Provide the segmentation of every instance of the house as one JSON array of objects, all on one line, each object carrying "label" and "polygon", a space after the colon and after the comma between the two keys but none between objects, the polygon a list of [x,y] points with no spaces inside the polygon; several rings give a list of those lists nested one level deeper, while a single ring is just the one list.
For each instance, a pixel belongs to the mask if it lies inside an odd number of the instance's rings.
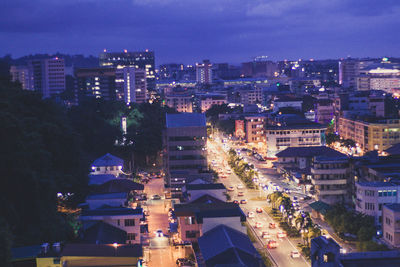
[{"label": "house", "polygon": [[115,244],[113,243],[121,244],[125,244],[127,240],[127,234],[125,231],[111,225],[107,223],[100,221],[94,221],[85,224],[85,228],[80,235],[80,239],[81,243],[86,244]]},{"label": "house", "polygon": [[125,206],[128,196],[128,194],[124,192],[119,192],[117,193],[112,193],[96,194],[92,194],[88,195],[86,199],[86,203],[88,204],[90,209],[95,209],[99,208],[104,205],[106,205],[114,207],[120,207]]},{"label": "house", "polygon": [[206,267],[227,266],[233,266],[254,267],[265,266],[260,255],[254,247],[248,236],[240,231],[231,228],[225,225],[220,225],[203,234],[198,240],[199,248]]},{"label": "house", "polygon": [[111,174],[115,176],[116,177],[118,177],[122,171],[124,165],[124,161],[122,159],[110,154],[111,153],[108,153],[103,156],[95,160],[92,164],[92,170],[91,174],[93,175],[106,174]]},{"label": "house", "polygon": [[97,187],[93,188],[93,191],[97,193],[113,193],[124,192],[130,194],[128,193],[140,192],[144,190],[144,185],[139,183],[134,182],[131,180],[123,178],[118,178],[120,179],[112,179],[103,183],[103,184],[97,186]]},{"label": "house", "polygon": [[221,183],[210,184],[204,183],[206,184],[186,184],[183,188],[183,195],[187,197],[187,201],[190,202],[194,201],[199,198],[205,195],[208,195],[218,199],[222,201],[226,201],[226,187]]},{"label": "house", "polygon": [[83,209],[80,219],[86,229],[86,224],[90,224],[94,221],[101,221],[124,231],[127,233],[127,238],[126,242],[130,244],[135,244],[141,242],[140,229],[140,219],[143,218],[143,212],[141,208],[134,209],[121,207],[104,207],[96,209],[84,210]]},{"label": "house", "polygon": [[237,204],[223,202],[225,203],[199,203],[177,204],[173,207],[178,220],[178,228],[179,238],[184,241],[197,242],[197,238],[203,235],[204,233],[221,224],[226,225],[241,232],[246,233],[246,228],[241,223],[246,221],[246,217],[243,212]]},{"label": "house", "polygon": [[89,174],[89,185],[101,185],[109,181],[114,180],[116,179],[115,175],[111,174]]}]

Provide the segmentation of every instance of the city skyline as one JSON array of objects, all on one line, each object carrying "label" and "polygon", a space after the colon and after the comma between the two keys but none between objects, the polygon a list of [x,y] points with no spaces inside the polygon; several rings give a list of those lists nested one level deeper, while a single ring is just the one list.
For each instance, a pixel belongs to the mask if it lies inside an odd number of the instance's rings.
[{"label": "city skyline", "polygon": [[161,0],[135,1],[115,1],[111,3],[103,1],[69,1],[68,3],[42,0],[36,3],[21,0],[5,2],[0,12],[0,30],[2,34],[0,39],[3,44],[1,56],[9,54],[16,58],[27,54],[46,53],[53,54],[57,52],[71,54],[81,54],[98,56],[105,48],[109,51],[122,51],[126,49],[130,51],[149,49],[155,51],[158,64],[173,62],[181,62],[185,64],[208,58],[215,62],[228,61],[234,64],[249,61],[256,56],[267,55],[271,60],[296,59],[326,59],[330,58],[400,56],[396,45],[400,40],[400,36],[393,34],[400,23],[400,3],[396,1],[363,1],[361,6],[357,3],[342,0],[317,2],[308,0],[279,2],[227,0],[217,2]]}]

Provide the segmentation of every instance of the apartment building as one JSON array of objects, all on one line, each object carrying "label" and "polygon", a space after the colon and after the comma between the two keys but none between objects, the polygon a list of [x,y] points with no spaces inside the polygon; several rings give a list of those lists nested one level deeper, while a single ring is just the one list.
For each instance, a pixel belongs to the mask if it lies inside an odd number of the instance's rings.
[{"label": "apartment building", "polygon": [[347,156],[343,155],[343,156],[334,157],[318,156],[314,157],[312,166],[311,167],[311,176],[312,174],[311,182],[314,186],[314,196],[316,200],[331,204],[349,202],[351,193],[349,185],[350,185],[349,164],[349,160]]},{"label": "apartment building", "polygon": [[300,98],[298,98],[288,97],[283,96],[273,101],[273,110],[275,113],[279,112],[280,109],[287,108],[291,108],[300,111],[302,110],[302,106],[303,100]]},{"label": "apartment building", "polygon": [[392,204],[387,204],[383,206],[382,217],[383,238],[385,242],[389,244],[391,247],[395,247],[396,248],[400,247],[400,204],[398,203],[394,203]]},{"label": "apartment building", "polygon": [[29,68],[26,66],[11,66],[10,69],[11,80],[14,82],[17,81],[21,83],[22,89],[27,90],[33,90],[31,83],[32,83],[30,72]]},{"label": "apartment building", "polygon": [[382,222],[382,213],[383,205],[391,203],[400,203],[400,199],[398,194],[400,187],[400,185],[395,183],[389,182],[355,182],[356,192],[356,211],[360,212],[367,215],[374,217],[376,225],[380,225]]},{"label": "apartment building", "polygon": [[265,130],[266,134],[267,152],[268,156],[273,157],[278,153],[289,147],[314,146],[320,146],[325,145],[325,132],[327,127],[318,123],[309,123],[295,124],[283,126],[266,126]]},{"label": "apartment building", "polygon": [[246,116],[245,119],[245,130],[246,142],[251,144],[258,145],[259,143],[264,144],[266,139],[265,138],[264,123],[265,125],[265,116],[261,115],[252,115],[250,116]]},{"label": "apartment building", "polygon": [[189,113],[193,112],[193,95],[190,93],[186,92],[184,93],[174,93],[166,94],[165,97],[165,105],[171,108],[174,108],[176,111],[181,112]]},{"label": "apartment building", "polygon": [[352,139],[362,150],[367,151],[371,151],[376,150],[381,151],[385,150],[394,145],[400,142],[400,119],[379,119],[375,118],[371,119],[354,119],[350,118],[340,117],[339,122],[338,132],[341,137],[345,139]]},{"label": "apartment building", "polygon": [[197,95],[198,101],[199,102],[198,106],[203,114],[205,112],[214,105],[220,105],[227,104],[227,99],[226,95],[222,94],[199,94],[201,95]]}]

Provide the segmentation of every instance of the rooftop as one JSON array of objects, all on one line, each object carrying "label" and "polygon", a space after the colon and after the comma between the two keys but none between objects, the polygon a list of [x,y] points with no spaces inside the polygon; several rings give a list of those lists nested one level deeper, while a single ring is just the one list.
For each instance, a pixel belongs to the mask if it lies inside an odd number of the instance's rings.
[{"label": "rooftop", "polygon": [[309,206],[314,210],[324,215],[328,212],[327,211],[331,209],[331,206],[328,204],[322,201],[315,201],[317,202],[310,203]]},{"label": "rooftop", "polygon": [[390,155],[400,155],[400,143],[396,144],[385,150],[385,152],[389,154]]},{"label": "rooftop", "polygon": [[205,114],[201,113],[181,113],[177,114],[166,114],[166,127],[169,128],[190,127],[205,127],[206,125],[206,119]]},{"label": "rooftop", "polygon": [[105,223],[101,221],[96,221],[87,228],[85,230],[81,239],[82,243],[101,244],[114,244],[112,243],[124,244],[126,243],[127,233],[120,229],[109,224]]},{"label": "rooftop", "polygon": [[126,199],[127,197],[127,193],[123,192],[120,192],[116,193],[110,193],[96,194],[92,194],[87,196],[86,200],[96,200],[113,199]]},{"label": "rooftop", "polygon": [[132,181],[132,180],[121,178],[114,178],[116,179],[109,180],[98,186],[94,189],[95,192],[100,193],[115,193],[124,192],[128,193],[135,190],[144,190],[144,185]]},{"label": "rooftop", "polygon": [[396,212],[400,212],[400,204],[398,203],[392,203],[388,204],[385,204],[384,206],[389,209]]},{"label": "rooftop", "polygon": [[105,208],[102,208],[90,210],[83,210],[81,216],[112,216],[131,215],[139,215],[143,214],[143,212],[141,208],[133,209],[129,208],[115,207],[109,207]]},{"label": "rooftop", "polygon": [[117,178],[112,174],[89,174],[89,185],[100,185],[105,183],[111,180],[115,180]]},{"label": "rooftop", "polygon": [[186,185],[186,189],[187,191],[192,190],[190,191],[197,190],[211,190],[222,189],[226,189],[225,185],[221,183],[210,184],[206,183],[204,184],[188,184]]},{"label": "rooftop", "polygon": [[290,147],[276,154],[276,157],[308,157],[320,156],[329,157],[346,157],[346,155],[326,146],[317,146],[313,147]]},{"label": "rooftop", "polygon": [[123,166],[124,162],[122,159],[115,156],[109,153],[108,153],[103,156],[97,159],[93,162],[92,166],[96,167],[111,166]]},{"label": "rooftop", "polygon": [[130,245],[121,245],[123,244],[118,245],[117,250],[113,245],[101,244],[66,244],[63,249],[62,256],[78,256],[106,257],[142,257],[142,246],[138,244]]},{"label": "rooftop", "polygon": [[224,225],[220,225],[203,234],[198,240],[200,250],[207,266],[232,266],[263,266],[260,256],[247,235]]},{"label": "rooftop", "polygon": [[327,126],[320,124],[312,122],[308,122],[310,123],[302,123],[296,124],[288,123],[287,125],[277,126],[273,126],[269,125],[264,128],[267,130],[279,130],[298,129],[326,129],[327,127]]},{"label": "rooftop", "polygon": [[372,182],[356,182],[356,186],[357,185],[368,187],[383,187],[396,186],[396,184],[389,182],[382,182],[378,181],[374,181]]}]

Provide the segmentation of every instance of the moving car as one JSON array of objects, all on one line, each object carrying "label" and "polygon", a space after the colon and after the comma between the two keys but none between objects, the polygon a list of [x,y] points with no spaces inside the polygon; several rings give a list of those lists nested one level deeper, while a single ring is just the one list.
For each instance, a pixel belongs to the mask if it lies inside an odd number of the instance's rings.
[{"label": "moving car", "polygon": [[255,228],[262,228],[263,225],[261,224],[263,223],[257,222],[255,224]]},{"label": "moving car", "polygon": [[275,229],[276,228],[276,224],[271,222],[270,224],[269,222],[269,228],[271,229]]},{"label": "moving car", "polygon": [[250,218],[254,218],[255,216],[254,212],[248,212],[247,216]]},{"label": "moving car", "polygon": [[262,208],[258,207],[257,209],[256,207],[256,212],[258,213],[262,213],[263,212]]},{"label": "moving car", "polygon": [[229,191],[234,191],[234,187],[231,186],[226,189]]},{"label": "moving car", "polygon": [[161,196],[160,196],[156,194],[152,196],[152,199],[155,200],[161,200]]},{"label": "moving car", "polygon": [[159,228],[156,232],[156,237],[163,237],[164,236],[162,230],[160,229]]},{"label": "moving car", "polygon": [[292,251],[291,253],[291,257],[294,258],[300,258],[300,253],[297,251]]},{"label": "moving car", "polygon": [[247,200],[243,199],[241,201],[240,199],[240,204],[247,204]]},{"label": "moving car", "polygon": [[271,249],[272,248],[277,248],[278,246],[278,242],[275,240],[269,240],[267,244],[267,247]]},{"label": "moving car", "polygon": [[287,234],[285,232],[281,231],[282,232],[278,232],[277,235],[278,238],[283,238],[287,236]]},{"label": "moving car", "polygon": [[239,189],[243,189],[244,188],[242,184],[238,184],[237,187]]},{"label": "moving car", "polygon": [[270,233],[266,231],[263,231],[261,235],[262,238],[265,239],[270,239],[271,237]]},{"label": "moving car", "polygon": [[239,204],[239,201],[237,200],[233,200],[233,203],[238,204]]},{"label": "moving car", "polygon": [[238,192],[238,197],[244,196],[244,193],[242,192]]}]

